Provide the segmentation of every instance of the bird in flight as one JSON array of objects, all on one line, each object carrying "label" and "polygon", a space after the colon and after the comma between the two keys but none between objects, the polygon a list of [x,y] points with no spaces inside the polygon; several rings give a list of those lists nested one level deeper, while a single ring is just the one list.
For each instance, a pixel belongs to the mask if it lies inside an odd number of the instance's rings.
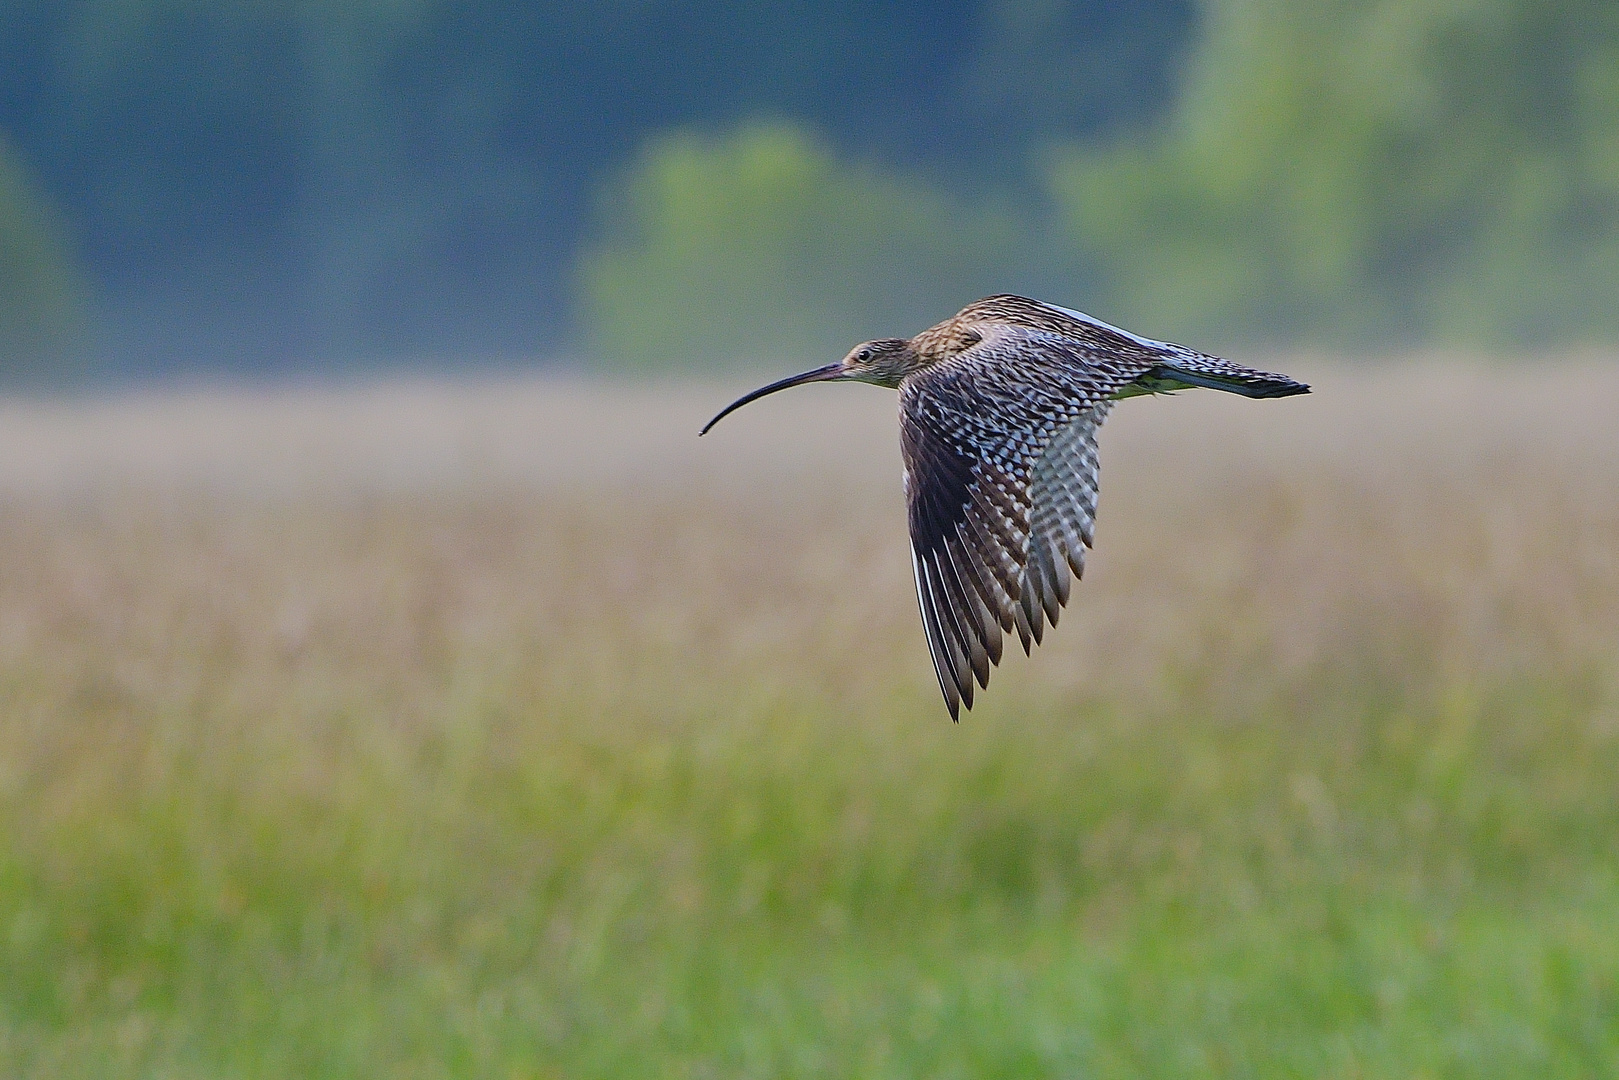
[{"label": "bird in flight", "polygon": [[727,414],[765,395],[811,382],[860,381],[898,390],[904,479],[915,586],[932,661],[951,718],[973,703],[974,679],[983,688],[1002,655],[1002,634],[1016,631],[1026,653],[1042,639],[1045,621],[1054,626],[1070,595],[1070,573],[1079,578],[1093,534],[1098,488],[1097,432],[1115,400],[1203,386],[1259,399],[1308,393],[1309,386],[1281,375],[1254,370],[1177,345],[1140,337],[1079,312],[1015,295],[996,295],[971,304],[951,318],[908,339],[880,339],[855,346],[842,361],[771,383],[731,403],[701,430],[704,435]]}]

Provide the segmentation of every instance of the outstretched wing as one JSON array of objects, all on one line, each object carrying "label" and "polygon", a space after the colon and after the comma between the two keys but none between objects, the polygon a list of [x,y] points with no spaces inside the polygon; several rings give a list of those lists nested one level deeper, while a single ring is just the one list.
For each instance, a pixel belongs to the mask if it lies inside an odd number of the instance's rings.
[{"label": "outstretched wing", "polygon": [[1116,392],[1151,368],[1152,358],[1126,355],[1042,329],[1002,324],[982,324],[980,343],[907,379],[900,389],[901,434],[914,573],[923,623],[940,686],[953,719],[962,703],[971,708],[974,682],[987,687],[990,667],[1001,659],[1003,631],[1016,629],[1026,650],[1041,639],[1045,619],[1054,623],[1069,594],[1069,570],[1080,573],[1094,518],[1097,486],[1096,434]]}]

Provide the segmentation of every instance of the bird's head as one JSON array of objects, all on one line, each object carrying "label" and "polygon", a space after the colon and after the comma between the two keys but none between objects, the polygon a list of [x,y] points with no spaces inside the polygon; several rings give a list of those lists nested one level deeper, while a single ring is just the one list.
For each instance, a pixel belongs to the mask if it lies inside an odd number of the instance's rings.
[{"label": "bird's head", "polygon": [[890,388],[897,388],[902,380],[921,365],[919,355],[909,340],[893,338],[865,342],[852,349],[837,366],[841,373],[838,378],[869,383]]},{"label": "bird's head", "polygon": [[880,339],[856,345],[841,361],[777,381],[745,395],[728,406],[705,425],[700,434],[705,434],[726,415],[742,406],[769,394],[795,386],[813,382],[840,381],[860,381],[890,388],[897,388],[904,377],[921,366],[920,357],[910,341],[903,339]]}]

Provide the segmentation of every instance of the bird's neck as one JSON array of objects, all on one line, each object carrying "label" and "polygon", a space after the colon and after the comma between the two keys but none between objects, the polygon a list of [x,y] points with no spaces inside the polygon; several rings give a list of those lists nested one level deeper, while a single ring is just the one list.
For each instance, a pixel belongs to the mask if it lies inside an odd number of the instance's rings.
[{"label": "bird's neck", "polygon": [[982,333],[958,319],[950,319],[916,335],[910,342],[917,358],[917,369],[926,368],[954,356],[979,343],[982,339]]}]

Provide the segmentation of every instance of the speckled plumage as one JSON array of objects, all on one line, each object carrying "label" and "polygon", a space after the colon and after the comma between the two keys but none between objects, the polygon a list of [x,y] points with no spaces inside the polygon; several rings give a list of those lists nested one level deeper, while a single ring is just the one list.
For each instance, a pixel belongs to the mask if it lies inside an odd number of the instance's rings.
[{"label": "speckled plumage", "polygon": [[711,421],[766,393],[808,381],[859,380],[897,388],[913,568],[924,629],[945,702],[953,719],[972,705],[975,680],[983,688],[1002,654],[1002,634],[1016,631],[1026,652],[1042,639],[1045,623],[1056,624],[1093,539],[1098,487],[1097,432],[1116,399],[1201,385],[1260,398],[1305,393],[1309,387],[1280,375],[1250,369],[1176,345],[1142,338],[1080,313],[1022,297],[1003,295],[979,300],[951,318],[912,337],[863,343],[840,363],[773,384],[739,400]]}]

